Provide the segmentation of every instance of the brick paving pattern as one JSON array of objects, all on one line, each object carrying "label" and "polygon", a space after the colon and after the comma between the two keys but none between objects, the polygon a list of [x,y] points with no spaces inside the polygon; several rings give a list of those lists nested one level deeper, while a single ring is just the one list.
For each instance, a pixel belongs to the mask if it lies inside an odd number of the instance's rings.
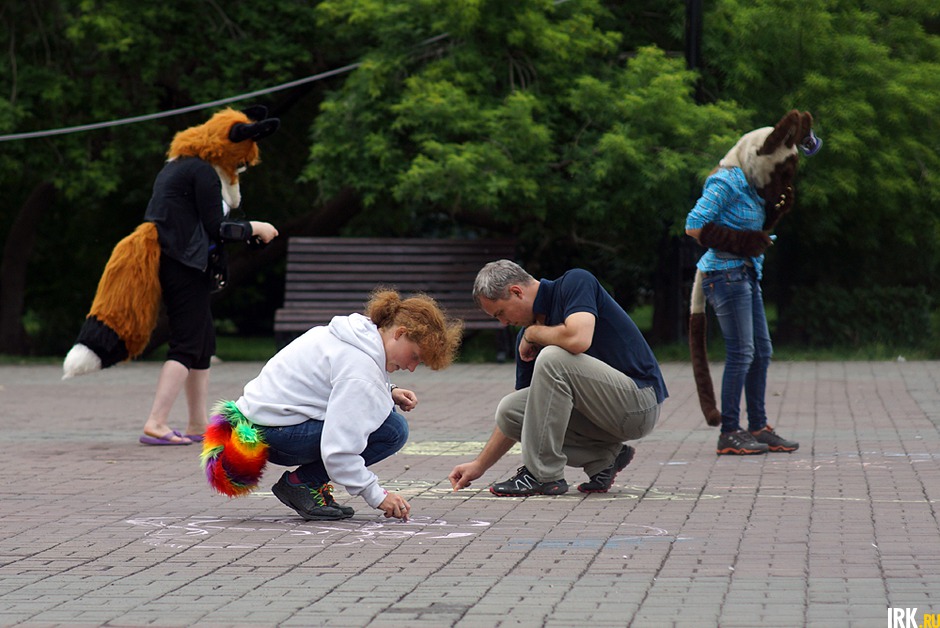
[{"label": "brick paving pattern", "polygon": [[[5,481],[0,493],[0,625],[51,626],[504,626],[886,626],[890,608],[917,608],[917,621],[940,610],[940,437],[940,362],[778,363],[770,371],[767,412],[780,433],[801,443],[798,453],[740,457],[715,456],[716,429],[707,427],[700,414],[688,364],[665,364],[664,373],[671,394],[655,432],[636,444],[638,455],[607,494],[522,498],[496,498],[485,489],[491,483],[509,477],[522,462],[513,452],[470,488],[453,494],[446,476],[455,464],[471,459],[492,430],[494,405],[513,386],[511,365],[457,365],[445,371],[395,375],[394,382],[418,392],[419,407],[408,415],[412,433],[407,449],[375,467],[387,488],[403,493],[412,503],[412,521],[390,521],[338,488],[337,499],[358,509],[355,518],[338,522],[306,522],[284,507],[269,491],[283,469],[271,464],[258,493],[233,500],[211,493],[198,466],[199,447],[146,447],[136,442],[152,398],[160,364],[138,362],[62,383],[58,366],[0,366]],[[212,369],[211,397],[234,398],[261,367],[256,363],[223,363]],[[582,470],[566,469],[572,486],[585,479]],[[185,427],[182,401],[177,405],[177,427]]]}]

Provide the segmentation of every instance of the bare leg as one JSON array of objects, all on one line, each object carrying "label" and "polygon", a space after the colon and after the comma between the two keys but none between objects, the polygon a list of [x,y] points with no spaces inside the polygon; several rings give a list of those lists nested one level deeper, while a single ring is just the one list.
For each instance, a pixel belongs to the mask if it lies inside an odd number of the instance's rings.
[{"label": "bare leg", "polygon": [[200,435],[205,432],[208,421],[207,405],[209,377],[209,369],[191,369],[185,383],[185,389],[189,419],[189,423],[185,434]]},{"label": "bare leg", "polygon": [[[171,409],[189,376],[190,370],[181,363],[174,360],[168,360],[164,364],[159,377],[152,409],[144,427],[144,433],[161,439],[172,431],[168,424],[169,416]],[[182,439],[175,436],[169,439],[174,442]]]}]

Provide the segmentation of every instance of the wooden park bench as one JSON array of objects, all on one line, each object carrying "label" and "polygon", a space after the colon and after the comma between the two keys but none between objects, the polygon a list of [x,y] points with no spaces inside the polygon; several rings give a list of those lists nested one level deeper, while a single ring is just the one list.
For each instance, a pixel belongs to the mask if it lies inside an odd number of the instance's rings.
[{"label": "wooden park bench", "polygon": [[499,330],[504,328],[475,305],[472,296],[472,287],[477,273],[485,263],[502,258],[515,259],[515,243],[511,240],[471,239],[292,237],[288,243],[284,306],[275,313],[274,328],[278,346],[282,346],[314,326],[329,324],[333,316],[362,313],[372,291],[380,286],[397,289],[404,297],[417,291],[431,296],[445,309],[449,316],[463,320],[466,330]]}]

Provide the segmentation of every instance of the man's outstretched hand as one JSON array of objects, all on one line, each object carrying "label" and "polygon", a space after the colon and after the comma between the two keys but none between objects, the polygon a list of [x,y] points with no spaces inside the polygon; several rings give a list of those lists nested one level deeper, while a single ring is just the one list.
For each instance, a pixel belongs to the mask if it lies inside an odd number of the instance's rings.
[{"label": "man's outstretched hand", "polygon": [[448,477],[452,485],[452,489],[456,491],[471,485],[472,481],[480,477],[483,472],[475,462],[456,465]]}]

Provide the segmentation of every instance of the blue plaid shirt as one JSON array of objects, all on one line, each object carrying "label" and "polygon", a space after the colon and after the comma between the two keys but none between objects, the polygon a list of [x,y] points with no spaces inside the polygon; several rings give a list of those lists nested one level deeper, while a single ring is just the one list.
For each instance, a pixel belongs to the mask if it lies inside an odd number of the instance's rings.
[{"label": "blue plaid shirt", "polygon": [[[711,222],[737,230],[761,230],[765,219],[764,201],[748,183],[742,170],[736,167],[720,169],[706,180],[701,197],[687,216],[686,229],[700,229]],[[759,280],[762,276],[763,254],[757,257],[747,258],[709,248],[698,262],[696,267],[703,272],[732,269],[742,265],[749,258],[756,271]]]}]

